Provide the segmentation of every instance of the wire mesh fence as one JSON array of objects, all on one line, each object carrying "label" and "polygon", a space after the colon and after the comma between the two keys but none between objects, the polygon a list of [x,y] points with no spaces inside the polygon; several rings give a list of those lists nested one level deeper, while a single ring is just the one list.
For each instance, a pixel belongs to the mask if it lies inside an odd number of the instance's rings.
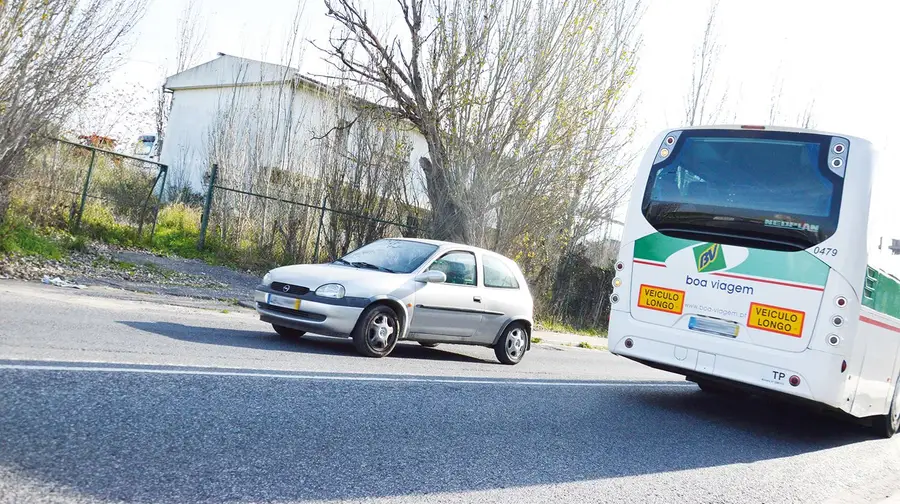
[{"label": "wire mesh fence", "polygon": [[253,255],[257,263],[285,264],[333,260],[362,245],[386,237],[421,237],[423,233],[412,213],[394,200],[383,198],[366,205],[366,213],[353,212],[330,206],[328,191],[319,181],[310,181],[309,186],[298,190],[295,186],[289,199],[275,192],[267,194],[217,184],[217,165],[212,165],[201,223],[198,247],[203,249],[209,241],[245,256]]},{"label": "wire mesh fence", "polygon": [[[135,243],[153,234],[167,172],[166,165],[118,153],[102,148],[61,139],[52,139],[42,147],[31,153],[21,177],[14,180],[17,207],[38,223],[99,233],[110,239],[115,233]],[[97,142],[89,138],[85,142]]]}]

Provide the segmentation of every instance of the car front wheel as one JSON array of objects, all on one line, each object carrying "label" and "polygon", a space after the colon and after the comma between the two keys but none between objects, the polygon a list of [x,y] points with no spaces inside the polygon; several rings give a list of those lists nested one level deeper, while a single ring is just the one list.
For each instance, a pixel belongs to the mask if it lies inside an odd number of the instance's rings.
[{"label": "car front wheel", "polygon": [[520,362],[523,357],[527,347],[528,332],[524,325],[520,323],[513,323],[508,326],[494,348],[496,356],[501,363],[510,365],[514,365]]},{"label": "car front wheel", "polygon": [[395,311],[386,305],[375,305],[365,310],[352,334],[354,345],[360,354],[371,357],[385,357],[395,348],[400,332],[400,326],[399,319]]}]

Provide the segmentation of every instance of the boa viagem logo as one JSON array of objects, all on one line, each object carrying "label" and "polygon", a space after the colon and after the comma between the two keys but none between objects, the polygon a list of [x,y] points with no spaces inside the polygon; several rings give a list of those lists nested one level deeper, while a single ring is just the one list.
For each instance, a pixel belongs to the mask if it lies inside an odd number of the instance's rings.
[{"label": "boa viagem logo", "polygon": [[697,272],[709,272],[721,270],[727,267],[722,246],[714,243],[706,243],[694,247],[693,250],[696,262]]}]

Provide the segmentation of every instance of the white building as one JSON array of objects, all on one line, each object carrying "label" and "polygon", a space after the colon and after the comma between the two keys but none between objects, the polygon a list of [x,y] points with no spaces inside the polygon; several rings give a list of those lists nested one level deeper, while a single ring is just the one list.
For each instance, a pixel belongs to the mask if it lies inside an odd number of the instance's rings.
[{"label": "white building", "polygon": [[[322,161],[323,138],[326,133],[334,134],[338,126],[352,122],[359,104],[371,104],[348,96],[340,90],[300,75],[297,70],[285,66],[220,54],[218,58],[167,78],[164,87],[172,96],[171,108],[159,160],[170,168],[167,186],[188,187],[194,192],[202,192],[205,176],[213,162],[232,165],[232,177],[235,167],[245,167],[247,174],[260,172],[249,168],[273,168],[317,178]],[[422,136],[411,128],[402,131],[410,148],[409,161],[412,174],[420,174],[419,158],[427,155],[427,146]],[[422,192],[421,175],[417,175],[414,192]]]}]

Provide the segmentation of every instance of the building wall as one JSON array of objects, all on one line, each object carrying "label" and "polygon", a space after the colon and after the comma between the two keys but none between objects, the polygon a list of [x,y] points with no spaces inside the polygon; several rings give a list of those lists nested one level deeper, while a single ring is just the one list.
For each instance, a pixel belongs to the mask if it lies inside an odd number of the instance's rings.
[{"label": "building wall", "polygon": [[[337,104],[332,96],[304,86],[291,91],[291,86],[276,83],[250,85],[211,87],[189,87],[174,90],[171,109],[160,161],[170,166],[169,183],[176,186],[186,185],[196,192],[204,191],[204,176],[213,162],[220,163],[220,172],[228,174],[229,182],[248,186],[253,173],[264,167],[275,167],[317,178],[323,158],[323,141],[315,140],[336,125],[338,120]],[[411,179],[418,200],[427,201],[419,160],[428,153],[426,141],[417,131],[409,130],[405,132],[412,147],[409,159]],[[235,171],[242,171],[241,177]]]}]

